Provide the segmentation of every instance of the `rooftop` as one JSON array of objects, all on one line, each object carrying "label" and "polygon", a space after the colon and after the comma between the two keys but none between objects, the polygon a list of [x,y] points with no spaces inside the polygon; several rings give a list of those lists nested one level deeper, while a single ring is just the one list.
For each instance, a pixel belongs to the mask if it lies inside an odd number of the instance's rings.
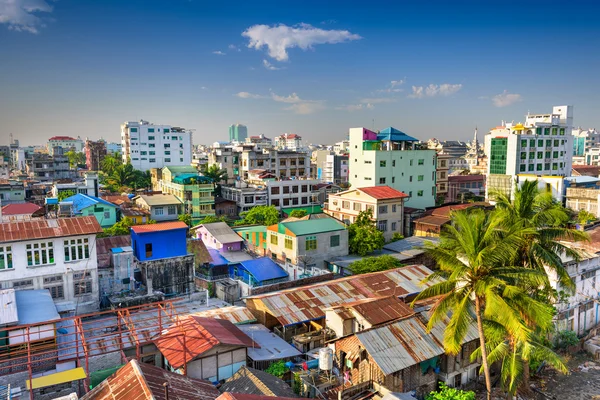
[{"label": "rooftop", "polygon": [[69,140],[78,140],[74,138],[69,136],[54,136],[50,138],[49,141]]},{"label": "rooftop", "polygon": [[243,240],[240,236],[233,231],[231,227],[224,222],[218,222],[212,223],[198,225],[193,228],[194,229],[202,227],[207,230],[209,234],[213,236],[219,243],[223,244],[237,242],[242,242]]},{"label": "rooftop", "polygon": [[288,273],[285,271],[271,259],[267,257],[260,257],[262,258],[253,259],[240,262],[240,265],[253,275],[256,280],[260,282],[284,278],[288,277]]},{"label": "rooftop", "polygon": [[190,166],[166,166],[162,169],[166,169],[168,170],[172,173],[192,173],[197,175],[198,171],[196,167]]},{"label": "rooftop", "polygon": [[9,289],[4,289],[0,290],[0,326],[11,325],[18,323],[18,316],[15,291],[12,287]]},{"label": "rooftop", "polygon": [[388,127],[380,131],[377,135],[377,140],[388,141],[407,141],[416,142],[419,140],[410,136],[403,132],[392,127]]},{"label": "rooftop", "polygon": [[181,204],[183,203],[175,196],[171,194],[154,194],[152,195],[140,195],[139,198],[145,202],[149,207],[155,206]]},{"label": "rooftop", "polygon": [[282,359],[301,355],[302,353],[290,344],[272,332],[262,324],[249,324],[245,325],[239,325],[239,329],[261,347],[259,348],[248,348],[248,357],[255,361],[273,360],[274,361]]},{"label": "rooftop", "polygon": [[[236,393],[225,392],[219,396],[216,400],[272,400],[274,396],[259,395]],[[276,396],[281,400],[296,400],[296,397],[288,397]]]},{"label": "rooftop", "polygon": [[388,297],[370,298],[348,303],[346,303],[332,308],[335,309],[346,309],[353,310],[373,326],[411,316],[415,314],[413,310],[401,300],[394,296],[386,296]]},{"label": "rooftop", "polygon": [[378,200],[383,200],[401,198],[405,198],[409,196],[402,192],[392,188],[388,186],[374,186],[370,187],[357,188],[361,191],[374,198]]},{"label": "rooftop", "polygon": [[393,251],[398,253],[411,252],[415,250],[420,250],[422,253],[422,249],[429,243],[432,244],[437,244],[439,241],[439,239],[434,237],[424,237],[413,236],[386,244],[383,248],[387,250]]},{"label": "rooftop", "polygon": [[81,216],[81,217],[50,219],[40,219],[25,221],[18,221],[3,223],[0,224],[0,243],[49,238],[96,234],[103,232],[97,220],[94,216]]},{"label": "rooftop", "polygon": [[591,176],[596,177],[600,176],[600,166],[580,165],[573,165],[572,168],[572,172],[574,176],[580,175],[581,176]]},{"label": "rooftop", "polygon": [[429,215],[418,219],[416,219],[412,222],[416,224],[421,224],[435,226],[440,227],[450,222],[450,218],[449,217]]},{"label": "rooftop", "polygon": [[131,230],[137,234],[141,234],[145,233],[167,231],[177,229],[188,229],[188,225],[181,221],[175,221],[171,222],[165,222],[152,224],[138,225],[132,226]]},{"label": "rooftop", "polygon": [[104,200],[115,205],[120,206],[123,204],[130,204],[131,200],[128,196],[124,195],[103,195],[105,196],[101,196]]},{"label": "rooftop", "polygon": [[122,235],[120,236],[115,236],[109,237],[97,238],[96,243],[98,266],[98,268],[110,268],[111,249],[115,248],[119,248],[131,246],[131,235]]},{"label": "rooftop", "polygon": [[288,230],[294,236],[312,235],[334,231],[346,230],[346,226],[334,219],[329,217],[329,218],[306,220],[287,222],[282,222],[276,225],[269,226],[267,230],[288,234]]},{"label": "rooftop", "polygon": [[17,309],[19,324],[23,325],[54,321],[60,319],[60,317],[57,311],[50,293],[47,289],[43,289],[39,290],[19,290],[15,291]]},{"label": "rooftop", "polygon": [[91,206],[95,206],[99,204],[115,208],[116,205],[105,200],[97,197],[91,196],[84,194],[79,193],[72,196],[66,198],[61,201],[64,202],[73,202],[73,211],[76,213],[81,213],[81,211]]},{"label": "rooftop", "polygon": [[297,397],[290,386],[281,379],[274,376],[266,372],[243,366],[237,372],[224,383],[219,389],[222,392],[242,393],[246,395],[258,395],[276,397]]}]

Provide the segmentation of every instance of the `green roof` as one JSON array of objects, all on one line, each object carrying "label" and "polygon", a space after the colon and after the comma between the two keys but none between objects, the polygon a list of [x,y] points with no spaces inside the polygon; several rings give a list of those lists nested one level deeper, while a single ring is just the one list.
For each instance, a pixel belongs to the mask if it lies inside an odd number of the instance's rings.
[{"label": "green roof", "polygon": [[346,229],[343,224],[332,218],[321,218],[323,219],[305,220],[279,223],[279,227],[287,228],[297,236],[311,235],[316,234]]},{"label": "green roof", "polygon": [[318,214],[323,212],[323,211],[322,207],[318,205],[313,205],[315,206],[296,207],[290,208],[282,208],[282,212],[288,215],[289,216],[293,210],[302,210],[306,211],[307,214]]},{"label": "green roof", "polygon": [[168,169],[171,173],[193,173],[198,174],[198,172],[197,168],[190,165],[186,166],[165,166],[164,168]]},{"label": "green roof", "polygon": [[[255,246],[259,246],[259,234],[263,232],[263,238],[264,240],[262,246],[264,248],[266,248],[266,243],[267,235],[266,237],[267,227],[263,225],[255,225],[253,226],[249,226],[233,228],[233,230],[241,236],[245,240],[252,242]],[[253,237],[254,232],[258,234],[254,237]],[[246,234],[251,234],[247,239]]]}]

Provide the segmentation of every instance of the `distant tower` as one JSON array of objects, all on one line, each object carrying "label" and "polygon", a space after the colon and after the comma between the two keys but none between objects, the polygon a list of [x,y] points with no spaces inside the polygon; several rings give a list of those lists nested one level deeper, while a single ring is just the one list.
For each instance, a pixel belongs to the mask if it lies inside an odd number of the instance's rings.
[{"label": "distant tower", "polygon": [[247,127],[243,125],[239,124],[234,124],[229,127],[229,140],[230,142],[235,141],[240,142],[244,142],[245,140],[248,136],[247,131]]}]

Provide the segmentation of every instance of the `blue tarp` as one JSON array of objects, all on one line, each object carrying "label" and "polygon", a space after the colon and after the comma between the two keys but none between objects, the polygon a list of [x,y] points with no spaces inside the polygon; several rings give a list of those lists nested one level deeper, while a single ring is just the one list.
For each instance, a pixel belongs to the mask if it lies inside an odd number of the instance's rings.
[{"label": "blue tarp", "polygon": [[73,211],[76,213],[80,213],[84,209],[88,208],[88,207],[100,204],[114,208],[117,206],[104,200],[100,198],[79,193],[79,194],[74,195],[64,199],[63,202],[73,202]]},{"label": "blue tarp", "polygon": [[377,138],[378,140],[389,141],[413,141],[415,142],[419,140],[412,137],[403,132],[392,127],[387,128],[382,130],[378,133]]},{"label": "blue tarp", "polygon": [[257,259],[249,260],[240,262],[240,265],[250,273],[258,282],[262,282],[271,280],[284,278],[289,275],[284,270],[268,257],[263,257]]},{"label": "blue tarp", "polygon": [[213,261],[211,266],[216,266],[227,265],[229,264],[228,260],[223,257],[219,252],[218,250],[210,248],[207,249]]}]

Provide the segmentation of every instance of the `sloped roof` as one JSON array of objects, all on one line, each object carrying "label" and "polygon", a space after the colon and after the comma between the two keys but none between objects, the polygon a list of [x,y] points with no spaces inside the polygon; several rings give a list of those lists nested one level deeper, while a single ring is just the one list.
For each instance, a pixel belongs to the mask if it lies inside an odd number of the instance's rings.
[{"label": "sloped roof", "polygon": [[346,277],[297,288],[248,297],[247,304],[251,311],[255,302],[261,302],[268,313],[272,315],[284,326],[292,325],[307,321],[320,319],[325,317],[324,309],[346,303],[368,298],[384,297],[393,295],[400,297],[420,292],[424,288],[430,286],[432,282],[421,286],[421,281],[433,272],[423,265],[413,265],[384,271]]},{"label": "sloped roof", "polygon": [[140,195],[139,197],[149,206],[154,206],[171,205],[182,204],[182,202],[175,196],[171,194],[155,194],[151,195]]},{"label": "sloped roof", "polygon": [[81,216],[81,217],[50,219],[39,219],[24,221],[17,221],[2,223],[0,225],[0,243],[58,237],[62,237],[80,235],[85,235],[101,233],[102,229],[94,216]]},{"label": "sloped roof", "polygon": [[118,206],[119,206],[123,204],[130,204],[131,200],[128,196],[124,195],[104,195],[100,197],[109,202]]},{"label": "sloped roof", "polygon": [[377,140],[394,141],[418,141],[418,139],[410,136],[403,132],[392,127],[388,127],[380,131],[377,135]]},{"label": "sloped roof", "polygon": [[168,383],[168,400],[212,400],[219,396],[219,391],[209,382],[204,380],[191,378],[162,369],[158,367],[132,360],[85,395],[81,400],[166,400],[164,383]]},{"label": "sloped roof", "polygon": [[248,357],[255,361],[263,361],[270,360],[274,361],[291,357],[301,356],[299,355],[303,354],[290,344],[272,332],[262,324],[244,324],[239,326],[240,331],[241,330],[256,343],[261,347],[259,348],[248,348]]},{"label": "sloped roof", "polygon": [[402,192],[388,186],[374,186],[370,187],[357,188],[357,189],[378,200],[383,200],[399,198],[405,198],[409,196]]},{"label": "sloped roof", "polygon": [[137,234],[153,232],[165,231],[177,229],[188,229],[188,225],[181,221],[174,221],[170,222],[165,222],[152,224],[140,225],[131,226],[131,230]]},{"label": "sloped roof", "polygon": [[412,222],[416,224],[421,224],[435,226],[440,227],[450,222],[450,218],[449,217],[437,216],[430,215],[417,219],[416,219]]},{"label": "sloped roof", "polygon": [[68,136],[54,136],[48,139],[49,141],[66,140],[76,140],[75,138]]},{"label": "sloped roof", "polygon": [[[218,345],[226,345],[244,347],[250,347],[257,345],[230,321],[223,319],[206,318],[194,316],[190,316],[180,319],[178,323],[165,330],[161,336],[154,340],[154,343],[168,361],[170,365],[175,368],[179,368],[183,366],[185,362],[189,362]],[[185,348],[184,345],[184,334],[185,336]]]},{"label": "sloped roof", "polygon": [[341,305],[333,308],[340,308],[351,309],[360,315],[373,326],[411,316],[415,314],[413,310],[401,300],[394,296],[385,297],[370,299],[365,299]]},{"label": "sloped roof", "polygon": [[266,372],[243,366],[218,389],[222,392],[227,392],[269,396],[276,397],[297,397],[294,393],[291,387],[282,380]]},{"label": "sloped roof", "polygon": [[[270,400],[275,396],[257,395],[241,393],[234,393],[226,392],[219,396],[216,400]],[[287,397],[278,396],[276,397],[282,400],[288,400],[295,399],[297,398]]]},{"label": "sloped roof", "polygon": [[287,229],[297,236],[310,235],[334,231],[337,231],[346,229],[345,225],[332,218],[328,217],[328,218],[309,220],[304,220],[289,222],[284,222],[268,227],[269,230],[278,231],[283,227],[283,230]]},{"label": "sloped roof", "polygon": [[84,194],[79,193],[69,197],[61,201],[66,202],[73,202],[73,209],[75,213],[79,213],[83,210],[91,206],[96,206],[94,205],[100,204],[114,208],[116,208],[116,205],[105,200],[97,197],[91,196]]},{"label": "sloped roof", "polygon": [[101,238],[97,238],[96,243],[98,266],[98,268],[106,268],[110,267],[111,249],[124,247],[131,246],[131,235],[122,235],[120,236],[114,236]]},{"label": "sloped roof", "polygon": [[35,204],[26,202],[27,203],[15,203],[6,205],[2,207],[2,215],[30,215],[37,211],[43,208]]},{"label": "sloped roof", "polygon": [[572,168],[572,174],[575,176],[579,175],[580,176],[591,176],[596,177],[600,176],[600,166],[582,165],[573,165]]},{"label": "sloped roof", "polygon": [[288,273],[285,271],[271,259],[267,257],[262,257],[260,258],[244,261],[239,262],[247,271],[253,275],[256,280],[260,282],[265,281],[284,278],[288,276]]},{"label": "sloped roof", "polygon": [[217,222],[215,223],[210,223],[197,226],[193,228],[198,228],[202,226],[221,244],[238,242],[242,242],[244,240],[235,232],[224,222]]}]

